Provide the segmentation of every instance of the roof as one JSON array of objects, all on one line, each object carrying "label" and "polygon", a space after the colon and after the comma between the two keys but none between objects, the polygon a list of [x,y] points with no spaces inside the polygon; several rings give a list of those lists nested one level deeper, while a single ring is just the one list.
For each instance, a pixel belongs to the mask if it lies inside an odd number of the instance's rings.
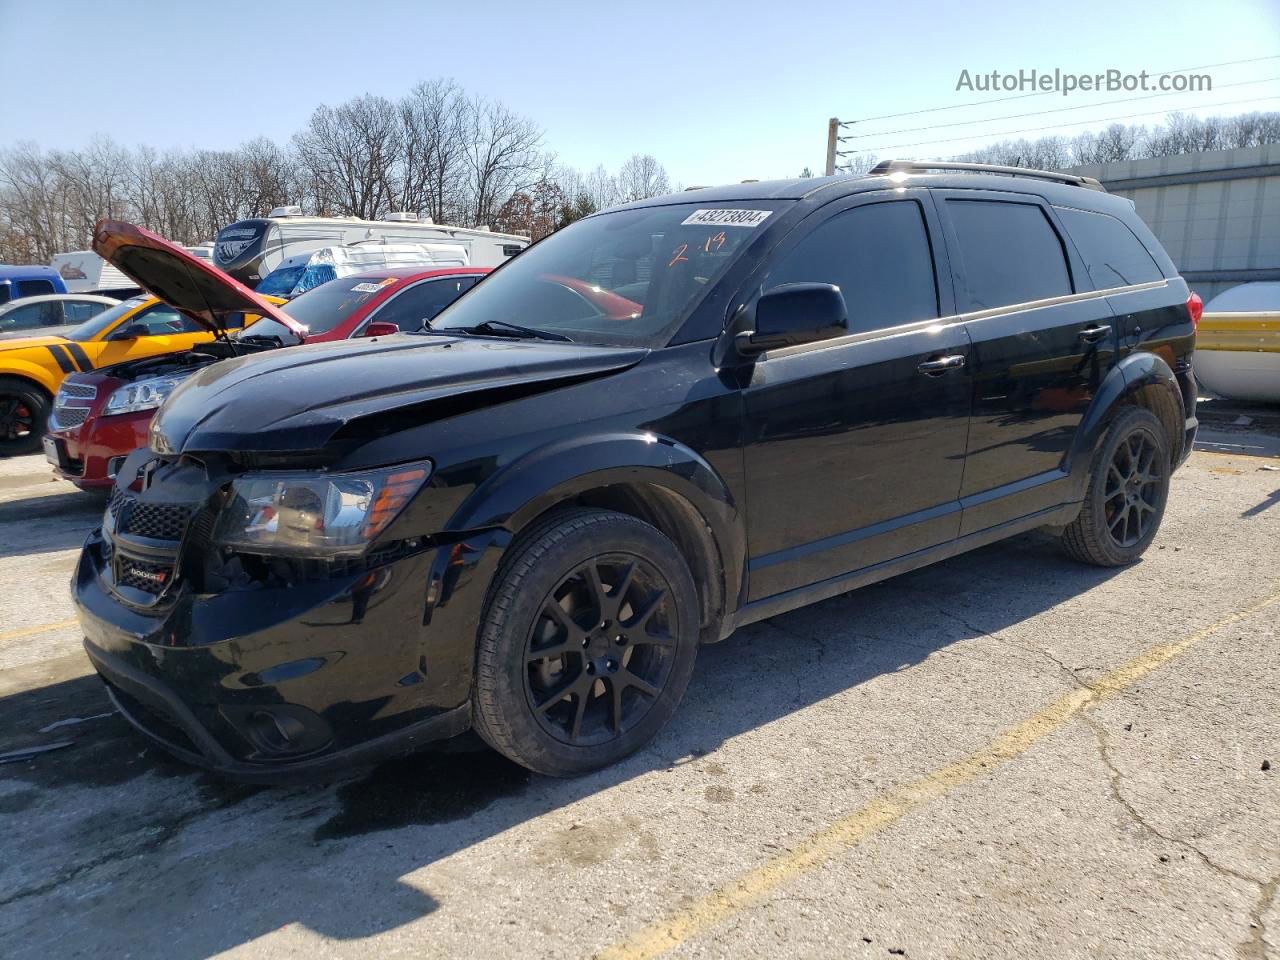
[{"label": "roof", "polygon": [[1071,203],[1077,206],[1101,209],[1130,207],[1124,199],[1093,189],[1026,176],[1014,176],[996,173],[952,172],[948,173],[897,173],[882,175],[844,175],[749,182],[696,189],[637,201],[612,208],[605,212],[682,203],[714,203],[773,200],[799,200],[825,192],[830,199],[849,194],[907,186],[972,189],[1034,193],[1056,203]]},{"label": "roof", "polygon": [[56,294],[44,294],[25,297],[0,305],[0,312],[4,312],[12,308],[45,302],[58,301],[86,301],[100,303],[107,306],[121,302],[116,298],[94,294],[58,293]]},{"label": "roof", "polygon": [[341,279],[385,279],[389,278],[414,279],[453,275],[471,275],[490,272],[492,267],[470,266],[437,267],[428,269],[412,266],[401,266],[366,270]]},{"label": "roof", "polygon": [[42,278],[46,277],[53,278],[59,277],[57,271],[46,265],[0,265],[0,279],[15,278],[27,278],[31,277]]}]

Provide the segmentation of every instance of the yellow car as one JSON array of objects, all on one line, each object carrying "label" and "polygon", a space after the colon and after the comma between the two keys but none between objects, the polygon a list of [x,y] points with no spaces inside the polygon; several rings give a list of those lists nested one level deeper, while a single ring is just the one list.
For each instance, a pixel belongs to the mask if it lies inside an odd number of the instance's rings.
[{"label": "yellow car", "polygon": [[38,451],[53,397],[65,376],[76,371],[86,371],[121,362],[187,349],[214,338],[211,330],[154,297],[140,296],[125,301],[55,336],[39,336],[0,340],[0,457]]}]

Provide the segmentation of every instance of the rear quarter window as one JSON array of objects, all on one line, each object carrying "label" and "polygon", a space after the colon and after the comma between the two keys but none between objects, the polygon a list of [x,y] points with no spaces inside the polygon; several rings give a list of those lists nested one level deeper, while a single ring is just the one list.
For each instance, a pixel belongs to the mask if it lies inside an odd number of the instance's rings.
[{"label": "rear quarter window", "polygon": [[980,310],[1040,300],[1072,293],[1072,283],[1061,239],[1043,210],[1038,204],[1010,201],[947,199],[945,205],[959,243],[959,253],[968,294],[968,309]]},{"label": "rear quarter window", "polygon": [[1110,215],[1071,208],[1054,207],[1083,259],[1095,289],[1105,289],[1154,281],[1163,279],[1162,272],[1146,248],[1133,232],[1120,220]]}]

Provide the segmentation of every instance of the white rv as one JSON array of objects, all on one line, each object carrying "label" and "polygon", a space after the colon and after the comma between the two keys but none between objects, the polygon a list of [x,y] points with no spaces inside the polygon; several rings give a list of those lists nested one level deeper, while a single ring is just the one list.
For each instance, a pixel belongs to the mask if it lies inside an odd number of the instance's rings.
[{"label": "white rv", "polygon": [[267,217],[242,220],[224,227],[216,237],[213,264],[252,288],[287,257],[323,247],[352,245],[370,241],[423,243],[450,242],[464,246],[472,266],[497,266],[529,245],[529,237],[491,232],[486,228],[465,228],[438,224],[410,213],[390,213],[381,221],[367,221],[354,218],[327,218],[303,216],[298,206],[274,208]]},{"label": "white rv", "polygon": [[383,268],[412,267],[423,269],[469,266],[468,251],[459,243],[397,243],[363,242],[349,247],[326,247],[287,257],[260,281],[256,289],[258,293],[291,298],[331,280]]}]

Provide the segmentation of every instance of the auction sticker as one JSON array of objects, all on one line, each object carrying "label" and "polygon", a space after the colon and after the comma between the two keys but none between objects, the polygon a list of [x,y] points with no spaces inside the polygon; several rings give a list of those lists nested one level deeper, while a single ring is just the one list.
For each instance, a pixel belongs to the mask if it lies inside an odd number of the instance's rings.
[{"label": "auction sticker", "polygon": [[698,209],[682,221],[682,225],[697,225],[727,227],[742,227],[753,228],[759,226],[773,211],[745,209]]},{"label": "auction sticker", "polygon": [[381,284],[370,282],[362,282],[355,285],[351,288],[351,292],[368,293],[373,293],[381,289]]}]

